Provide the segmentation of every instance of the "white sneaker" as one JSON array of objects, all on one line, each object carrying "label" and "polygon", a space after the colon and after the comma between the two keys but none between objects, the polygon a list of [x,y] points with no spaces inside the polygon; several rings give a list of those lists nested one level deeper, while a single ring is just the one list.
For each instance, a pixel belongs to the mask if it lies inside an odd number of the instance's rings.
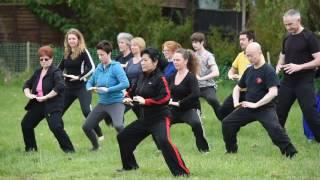
[{"label": "white sneaker", "polygon": [[103,141],[104,140],[104,136],[103,135],[99,137],[98,136],[98,141]]}]

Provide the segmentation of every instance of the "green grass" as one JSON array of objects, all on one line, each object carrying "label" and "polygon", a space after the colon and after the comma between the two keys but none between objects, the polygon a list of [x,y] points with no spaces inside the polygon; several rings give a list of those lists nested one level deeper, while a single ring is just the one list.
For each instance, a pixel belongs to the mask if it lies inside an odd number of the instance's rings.
[{"label": "green grass", "polygon": [[[163,159],[162,155],[158,152],[150,136],[140,144],[135,152],[140,168],[136,171],[125,173],[116,173],[114,169],[121,168],[121,163],[116,136],[116,132],[113,128],[107,127],[104,123],[100,123],[106,139],[101,143],[102,149],[97,152],[89,152],[90,145],[81,128],[84,120],[78,102],[74,104],[64,117],[65,128],[69,135],[77,151],[75,154],[64,154],[60,149],[55,139],[49,129],[45,120],[40,123],[36,130],[36,135],[39,151],[35,153],[25,153],[20,124],[22,118],[25,113],[24,108],[27,100],[24,96],[20,87],[14,86],[0,86],[0,118],[0,179],[128,179],[169,179],[173,178]],[[239,149],[238,154],[226,155],[222,138],[220,122],[216,118],[213,112],[206,103],[202,102],[203,108],[203,120],[207,138],[212,149],[209,154],[200,154],[197,150],[191,128],[183,124],[174,125],[171,129],[172,140],[178,148],[187,166],[191,172],[191,179],[320,179],[320,145],[316,143],[308,143],[303,134],[301,112],[296,103],[292,109],[287,124],[287,130],[291,139],[299,151],[298,155],[292,159],[288,159],[282,156],[278,148],[273,145],[266,132],[259,123],[255,122],[241,129],[238,135]],[[219,86],[218,96],[221,102],[231,91],[231,84],[224,84]],[[134,120],[134,116],[131,112],[126,115],[126,125]]]}]

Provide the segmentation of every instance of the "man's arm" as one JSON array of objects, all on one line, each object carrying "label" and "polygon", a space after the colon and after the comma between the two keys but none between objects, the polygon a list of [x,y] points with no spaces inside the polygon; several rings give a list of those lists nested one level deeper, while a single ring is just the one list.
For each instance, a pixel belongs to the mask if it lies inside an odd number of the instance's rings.
[{"label": "man's arm", "polygon": [[294,64],[292,63],[284,65],[283,66],[284,71],[289,74],[293,74],[292,73],[307,69],[313,69],[319,66],[320,66],[320,52],[319,52],[312,54],[312,55],[314,59],[311,61],[307,63],[301,64]]},{"label": "man's arm", "polygon": [[272,101],[278,94],[278,90],[277,86],[273,86],[268,89],[268,93],[261,99],[258,102],[254,103],[246,101],[244,101],[241,103],[242,107],[255,108],[261,107],[262,106]]},{"label": "man's arm", "polygon": [[233,95],[232,93],[234,107],[238,107],[240,105],[239,101],[240,97],[240,91],[241,89],[239,85],[236,85],[233,90]]},{"label": "man's arm", "polygon": [[285,62],[284,61],[285,55],[281,53],[280,53],[278,62],[276,66],[276,74],[277,74],[281,71],[282,67],[282,66]]},{"label": "man's arm", "polygon": [[238,80],[239,78],[238,70],[232,66],[228,72],[228,78],[231,80]]},{"label": "man's arm", "polygon": [[206,80],[214,78],[219,76],[220,75],[219,72],[218,66],[215,64],[214,64],[210,66],[211,73],[208,74],[204,76],[198,78],[198,80]]}]

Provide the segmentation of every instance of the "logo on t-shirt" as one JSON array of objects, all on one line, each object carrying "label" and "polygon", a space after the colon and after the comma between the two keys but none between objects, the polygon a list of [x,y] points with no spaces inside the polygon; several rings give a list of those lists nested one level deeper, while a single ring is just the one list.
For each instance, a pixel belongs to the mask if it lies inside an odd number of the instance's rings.
[{"label": "logo on t-shirt", "polygon": [[256,84],[260,84],[264,81],[259,77],[257,77],[255,81],[256,81]]}]

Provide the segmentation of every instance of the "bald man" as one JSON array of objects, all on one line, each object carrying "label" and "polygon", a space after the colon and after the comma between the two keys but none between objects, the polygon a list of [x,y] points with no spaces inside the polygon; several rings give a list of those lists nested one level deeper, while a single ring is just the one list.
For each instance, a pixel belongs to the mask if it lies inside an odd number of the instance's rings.
[{"label": "bald man", "polygon": [[318,40],[312,32],[305,29],[301,24],[301,19],[299,11],[290,8],[283,16],[283,23],[289,34],[283,41],[282,51],[280,55],[276,70],[278,72],[282,70],[284,71],[284,77],[280,85],[277,109],[277,113],[279,118],[280,124],[284,127],[287,119],[288,113],[296,98],[310,128],[314,134],[316,142],[320,142],[320,114],[316,108],[316,95],[314,86],[315,68],[320,66],[320,49]]},{"label": "bald man", "polygon": [[[257,120],[261,123],[268,133],[273,143],[280,148],[282,154],[290,158],[294,156],[297,152],[286,133],[279,123],[275,108],[274,98],[277,96],[278,92],[279,81],[274,69],[264,61],[261,57],[262,52],[261,47],[258,43],[252,42],[247,47],[245,51],[246,55],[252,66],[247,68],[240,80],[233,90],[233,99],[234,105],[237,109],[235,110],[222,121],[222,131],[227,153],[236,153],[238,149],[237,142],[237,134],[241,127]],[[245,97],[245,101],[239,102],[240,89],[247,88],[247,92]]]}]

